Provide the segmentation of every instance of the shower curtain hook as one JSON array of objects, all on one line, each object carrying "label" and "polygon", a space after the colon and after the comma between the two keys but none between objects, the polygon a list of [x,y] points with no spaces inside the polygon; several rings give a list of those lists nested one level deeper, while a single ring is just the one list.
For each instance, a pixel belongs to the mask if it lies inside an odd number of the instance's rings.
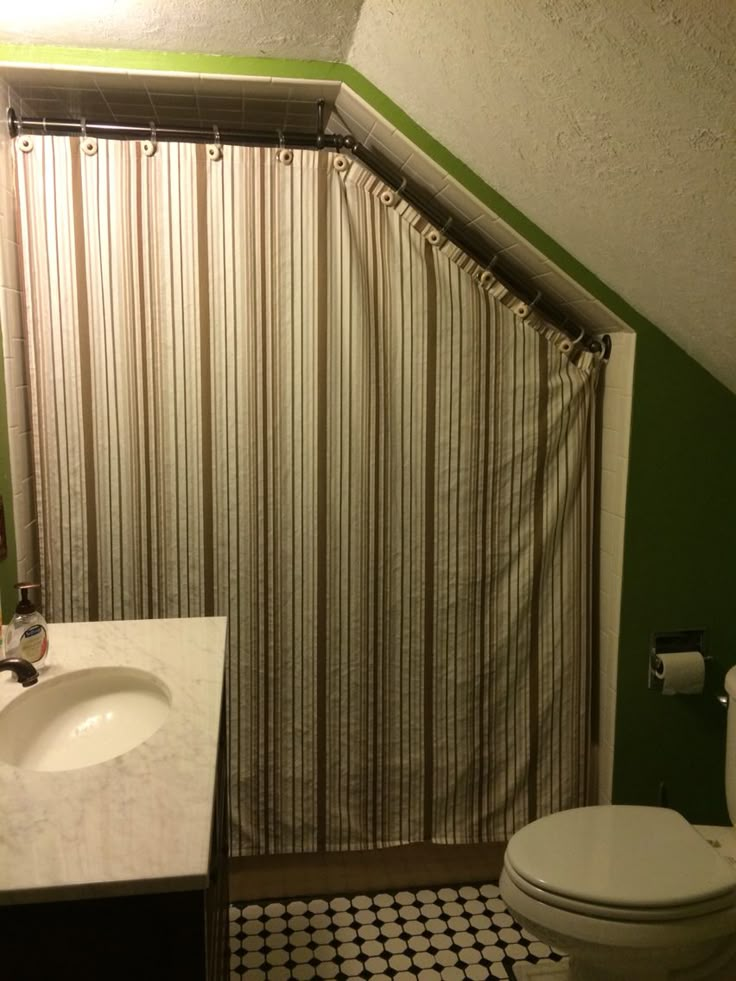
[{"label": "shower curtain hook", "polygon": [[44,135],[48,135],[47,128],[46,117],[44,116],[42,120],[42,124],[43,130]]},{"label": "shower curtain hook", "polygon": [[91,157],[96,155],[98,151],[98,142],[96,138],[87,136],[87,121],[85,117],[82,117],[80,121],[81,137],[81,149],[84,154]]},{"label": "shower curtain hook", "polygon": [[453,222],[452,216],[449,216],[446,221],[441,230],[441,234],[445,235],[450,228]]},{"label": "shower curtain hook", "polygon": [[491,258],[482,272],[480,273],[479,278],[480,283],[484,286],[489,286],[496,280],[491,271],[495,265],[498,259],[498,254],[494,254]]},{"label": "shower curtain hook", "polygon": [[157,131],[155,121],[149,121],[150,131],[150,136],[148,140],[143,141],[142,148],[144,155],[151,157],[155,155],[157,151]]},{"label": "shower curtain hook", "polygon": [[[583,327],[578,327],[579,333],[577,337],[571,337],[567,334],[561,344],[561,350],[566,353],[572,350],[582,341],[585,336],[585,331]],[[561,331],[567,321],[568,321],[568,317],[566,315],[565,319],[560,327]]]},{"label": "shower curtain hook", "polygon": [[[28,153],[32,151],[33,147],[33,141],[31,137],[23,135],[23,121],[21,116],[19,119],[14,119],[13,123],[15,130],[15,135],[17,139],[17,144],[21,151]],[[9,114],[13,111],[11,110],[9,110]]]},{"label": "shower curtain hook", "polygon": [[403,196],[403,192],[404,192],[407,186],[407,178],[403,177],[401,180],[396,192],[399,196]]},{"label": "shower curtain hook", "polygon": [[533,300],[528,304],[528,312],[531,313],[534,308],[542,298],[542,292],[537,290],[537,293]]},{"label": "shower curtain hook", "polygon": [[214,143],[208,144],[207,147],[207,154],[209,158],[214,161],[218,161],[222,159],[222,149],[219,129],[217,125],[213,125],[213,129]]},{"label": "shower curtain hook", "polygon": [[288,166],[293,162],[293,151],[285,147],[285,138],[283,130],[279,128],[278,132],[279,146],[276,156],[277,161]]}]

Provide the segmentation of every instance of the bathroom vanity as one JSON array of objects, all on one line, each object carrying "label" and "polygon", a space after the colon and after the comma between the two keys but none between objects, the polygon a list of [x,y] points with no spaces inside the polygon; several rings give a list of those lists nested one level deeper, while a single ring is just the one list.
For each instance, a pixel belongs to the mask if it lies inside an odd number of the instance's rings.
[{"label": "bathroom vanity", "polygon": [[224,740],[223,684],[226,635],[226,618],[184,619],[49,625],[50,655],[37,684],[25,690],[9,672],[0,675],[0,912],[2,927],[0,977],[21,981],[86,981],[162,981],[223,981],[227,976],[227,773]]}]

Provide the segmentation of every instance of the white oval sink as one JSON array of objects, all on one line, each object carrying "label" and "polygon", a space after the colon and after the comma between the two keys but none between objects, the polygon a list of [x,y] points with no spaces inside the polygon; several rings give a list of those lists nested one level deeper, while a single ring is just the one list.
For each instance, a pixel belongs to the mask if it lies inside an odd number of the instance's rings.
[{"label": "white oval sink", "polygon": [[0,760],[17,767],[39,771],[58,771],[82,768],[109,760],[128,752],[152,736],[163,725],[171,706],[171,695],[167,687],[151,673],[129,667],[97,667],[74,671],[48,679],[41,678],[37,684],[23,692],[0,712]]}]

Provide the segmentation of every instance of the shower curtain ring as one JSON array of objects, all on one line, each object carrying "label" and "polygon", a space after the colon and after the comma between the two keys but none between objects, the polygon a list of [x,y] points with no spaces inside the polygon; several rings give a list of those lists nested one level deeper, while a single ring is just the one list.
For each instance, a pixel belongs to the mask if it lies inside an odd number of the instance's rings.
[{"label": "shower curtain ring", "polygon": [[214,143],[208,144],[207,147],[207,153],[209,158],[214,161],[219,161],[222,157],[222,149],[219,129],[217,125],[213,125],[213,129]]},{"label": "shower curtain ring", "polygon": [[526,320],[532,312],[534,308],[542,297],[541,291],[537,291],[537,293],[533,300],[529,303],[522,301],[515,305],[515,311],[518,316],[523,319]]},{"label": "shower curtain ring", "polygon": [[446,221],[441,230],[442,235],[446,235],[446,234],[452,225],[453,221],[452,216],[449,216]]},{"label": "shower curtain ring", "polygon": [[495,280],[492,270],[496,264],[499,256],[495,253],[491,258],[478,278],[482,286],[490,286]]},{"label": "shower curtain ring", "polygon": [[[579,333],[577,337],[572,338],[568,336],[561,342],[560,349],[565,353],[569,352],[582,341],[586,333],[583,327],[577,327]],[[562,331],[569,318],[566,316],[560,328]]]},{"label": "shower curtain ring", "polygon": [[279,147],[276,156],[277,161],[288,166],[293,162],[293,151],[285,147],[285,138],[283,130],[279,129],[278,131]]},{"label": "shower curtain ring", "polygon": [[23,121],[21,115],[15,122],[15,132],[18,146],[22,152],[27,153],[32,151],[33,147],[33,141],[31,137],[27,135],[23,135]]},{"label": "shower curtain ring", "polygon": [[142,148],[145,155],[150,157],[156,154],[157,148],[157,131],[155,121],[150,121],[150,138],[142,143]]},{"label": "shower curtain ring", "polygon": [[82,117],[80,121],[81,139],[81,146],[82,152],[89,156],[94,156],[97,152],[97,140],[93,137],[87,137],[87,124],[86,117]]},{"label": "shower curtain ring", "polygon": [[403,192],[404,192],[407,186],[407,178],[403,177],[401,180],[396,192],[399,196],[403,196]]}]

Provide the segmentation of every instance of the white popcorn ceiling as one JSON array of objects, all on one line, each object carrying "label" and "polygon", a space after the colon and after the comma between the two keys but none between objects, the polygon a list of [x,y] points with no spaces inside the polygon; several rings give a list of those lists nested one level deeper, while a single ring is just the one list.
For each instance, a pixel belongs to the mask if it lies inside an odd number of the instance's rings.
[{"label": "white popcorn ceiling", "polygon": [[425,128],[566,249],[735,392],[736,383],[736,4],[731,0],[409,0],[365,0],[349,57],[350,64],[371,79]]},{"label": "white popcorn ceiling", "polygon": [[[353,65],[501,194],[734,391],[736,386],[736,6],[733,0],[466,0],[265,0],[97,0],[94,11],[74,17],[71,0],[19,30],[13,14],[0,10],[0,41],[333,60]],[[32,11],[31,0],[15,9]]]},{"label": "white popcorn ceiling", "polygon": [[204,53],[345,61],[362,0],[21,0],[17,5],[0,1],[0,42]]}]

